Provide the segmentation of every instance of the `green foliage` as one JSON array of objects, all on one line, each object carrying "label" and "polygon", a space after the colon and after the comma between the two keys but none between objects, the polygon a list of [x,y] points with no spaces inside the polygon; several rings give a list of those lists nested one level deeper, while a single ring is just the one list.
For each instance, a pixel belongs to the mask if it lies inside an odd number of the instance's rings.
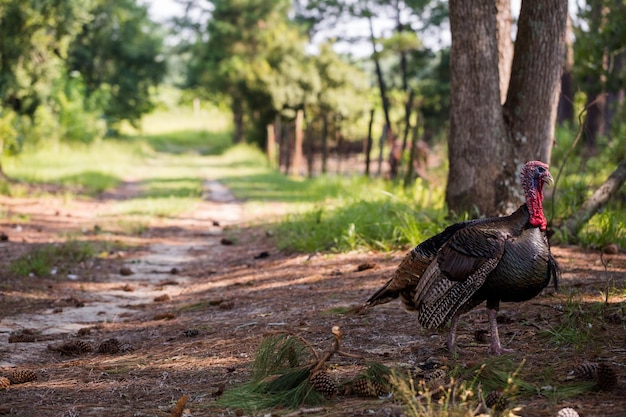
[{"label": "green foliage", "polygon": [[[553,220],[566,219],[574,213],[591,195],[596,188],[613,172],[624,154],[623,150],[626,146],[626,137],[616,137],[612,138],[602,137],[598,139],[597,148],[599,152],[594,157],[589,157],[574,141],[576,133],[568,128],[558,128],[556,134],[558,146],[554,148],[551,167],[551,171],[557,180],[555,187],[550,191],[554,194],[545,199],[545,209],[547,217]],[[577,236],[565,236],[560,230],[555,237],[558,242],[567,242],[581,244],[588,247],[599,248],[612,243],[617,244],[623,248],[626,244],[626,235],[623,230],[626,219],[624,208],[624,190],[619,190],[613,199],[582,228]]]},{"label": "green foliage", "polygon": [[342,198],[333,205],[326,204],[317,206],[311,210],[289,216],[276,226],[275,234],[278,246],[282,249],[301,252],[311,252],[327,250],[342,251],[368,248],[378,250],[385,250],[417,243],[439,232],[446,222],[444,210],[434,210],[424,205],[425,201],[420,199],[420,186],[406,194],[399,185],[395,190],[396,194],[392,194],[383,189],[374,192],[373,183],[366,181],[360,184],[355,182],[346,186],[341,193]]},{"label": "green foliage", "polygon": [[578,350],[582,349],[586,346],[593,343],[594,340],[600,340],[597,332],[601,332],[604,325],[603,314],[604,304],[599,302],[587,302],[583,303],[579,298],[571,293],[565,303],[561,305],[561,311],[559,323],[544,331],[540,332],[541,336],[558,346],[571,346]]},{"label": "green foliage", "polygon": [[13,110],[18,114],[33,117],[38,107],[49,100],[52,94],[51,88],[56,80],[63,76],[63,60],[67,56],[68,43],[88,17],[86,12],[88,0],[63,0],[51,2],[12,0],[3,0],[0,7],[0,105]]},{"label": "green foliage", "polygon": [[69,241],[62,244],[47,244],[36,247],[28,253],[12,261],[9,265],[9,271],[23,278],[32,274],[38,277],[48,277],[57,274],[64,274],[74,265],[88,259],[94,255],[94,249],[90,242],[74,241]]},{"label": "green foliage", "polygon": [[124,0],[106,1],[98,0],[90,11],[91,19],[83,25],[82,29],[72,41],[69,51],[69,71],[80,76],[84,83],[86,97],[96,103],[97,108],[102,110],[109,127],[117,130],[120,120],[127,120],[135,126],[143,115],[154,109],[151,88],[158,85],[164,78],[167,68],[162,56],[162,36],[158,32],[156,23],[151,22],[148,16],[147,6],[138,4],[135,0]]},{"label": "green foliage", "polygon": [[233,408],[239,408],[249,411],[254,411],[278,407],[296,408],[304,404],[318,404],[323,401],[323,395],[312,389],[308,381],[312,367],[317,362],[310,347],[299,338],[290,334],[278,334],[265,337],[256,352],[252,368],[252,377],[250,381],[225,392],[217,401],[217,405]]}]

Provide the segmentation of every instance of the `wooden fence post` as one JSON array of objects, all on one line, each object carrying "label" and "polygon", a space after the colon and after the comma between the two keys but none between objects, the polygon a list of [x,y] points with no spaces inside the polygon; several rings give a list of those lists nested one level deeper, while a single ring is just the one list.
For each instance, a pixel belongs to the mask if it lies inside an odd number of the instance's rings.
[{"label": "wooden fence post", "polygon": [[276,166],[276,140],[274,126],[273,124],[267,124],[267,134],[266,155],[271,167]]},{"label": "wooden fence post", "polygon": [[303,156],[303,110],[301,109],[297,111],[295,125],[295,134],[294,157],[292,167],[292,175],[296,176],[300,175]]}]

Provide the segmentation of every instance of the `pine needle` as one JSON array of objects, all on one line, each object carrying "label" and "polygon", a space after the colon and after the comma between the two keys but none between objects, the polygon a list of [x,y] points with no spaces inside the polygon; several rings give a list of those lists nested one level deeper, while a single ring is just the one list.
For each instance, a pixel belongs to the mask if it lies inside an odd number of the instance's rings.
[{"label": "pine needle", "polygon": [[313,363],[314,357],[309,348],[300,338],[290,334],[276,334],[264,338],[259,347],[255,356],[252,372],[252,381],[259,381],[272,375],[279,375],[304,365]]}]

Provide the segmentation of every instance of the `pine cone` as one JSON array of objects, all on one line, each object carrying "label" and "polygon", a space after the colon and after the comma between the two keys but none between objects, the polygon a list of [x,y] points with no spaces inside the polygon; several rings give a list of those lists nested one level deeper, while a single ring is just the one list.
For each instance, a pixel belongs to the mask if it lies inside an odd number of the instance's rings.
[{"label": "pine cone", "polygon": [[0,377],[0,391],[9,387],[11,383],[11,382],[8,378],[4,377]]},{"label": "pine cone", "polygon": [[597,367],[596,375],[597,381],[597,385],[600,390],[609,391],[613,389],[617,386],[617,376],[615,370],[609,365],[605,363],[600,363]]},{"label": "pine cone", "polygon": [[568,407],[558,410],[557,417],[579,417],[578,413],[575,409]]},{"label": "pine cone", "polygon": [[93,346],[88,342],[81,340],[77,340],[74,342],[79,349],[80,353],[85,353],[92,352],[93,350]]},{"label": "pine cone", "polygon": [[371,380],[364,376],[360,376],[353,380],[351,384],[352,393],[355,395],[365,397],[379,397],[387,395],[389,393],[383,384],[375,380]]},{"label": "pine cone", "polygon": [[70,356],[83,354],[94,350],[90,343],[80,340],[72,340],[64,343],[60,345],[49,345],[48,349],[59,352],[64,355],[70,355]]},{"label": "pine cone", "polygon": [[101,343],[98,347],[98,352],[100,353],[107,354],[114,354],[119,352],[120,347],[120,343],[117,339],[113,338],[111,338]]},{"label": "pine cone", "polygon": [[584,361],[582,364],[573,369],[570,373],[572,377],[586,380],[592,380],[596,379],[598,364],[593,362]]},{"label": "pine cone", "polygon": [[445,384],[446,374],[445,370],[441,369],[437,369],[429,373],[424,376],[424,382],[426,387],[432,390],[440,386]]},{"label": "pine cone", "polygon": [[38,378],[35,372],[30,370],[15,370],[10,374],[9,379],[12,384],[19,384],[34,381]]},{"label": "pine cone", "polygon": [[309,377],[309,381],[312,387],[317,391],[323,394],[325,398],[329,399],[334,397],[338,392],[337,386],[334,381],[326,371],[317,371]]},{"label": "pine cone", "polygon": [[129,343],[123,343],[119,345],[119,352],[123,352],[121,353],[127,352],[131,352],[135,350],[135,347]]},{"label": "pine cone", "polygon": [[491,391],[485,398],[485,403],[489,409],[493,409],[497,411],[501,411],[506,409],[508,405],[508,399],[499,391]]}]

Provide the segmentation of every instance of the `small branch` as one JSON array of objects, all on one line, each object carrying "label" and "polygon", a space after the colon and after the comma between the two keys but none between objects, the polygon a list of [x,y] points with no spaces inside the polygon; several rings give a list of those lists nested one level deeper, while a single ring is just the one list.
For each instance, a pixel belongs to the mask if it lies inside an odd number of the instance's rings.
[{"label": "small branch", "polygon": [[321,412],[325,411],[325,407],[316,407],[314,408],[302,408],[294,412],[287,414],[286,414],[282,417],[293,417],[300,416],[305,414],[309,414]]},{"label": "small branch", "polygon": [[560,228],[572,236],[576,236],[580,230],[589,220],[592,217],[606,205],[611,198],[623,185],[626,181],[626,160],[622,160],[614,171],[601,186],[596,189],[590,198],[586,200],[580,208],[568,219],[564,223]]},{"label": "small branch", "polygon": [[325,364],[333,355],[339,351],[342,334],[338,326],[333,326],[332,331],[334,338],[333,344],[330,350],[320,359],[316,365],[311,371],[311,375],[323,368]]}]

